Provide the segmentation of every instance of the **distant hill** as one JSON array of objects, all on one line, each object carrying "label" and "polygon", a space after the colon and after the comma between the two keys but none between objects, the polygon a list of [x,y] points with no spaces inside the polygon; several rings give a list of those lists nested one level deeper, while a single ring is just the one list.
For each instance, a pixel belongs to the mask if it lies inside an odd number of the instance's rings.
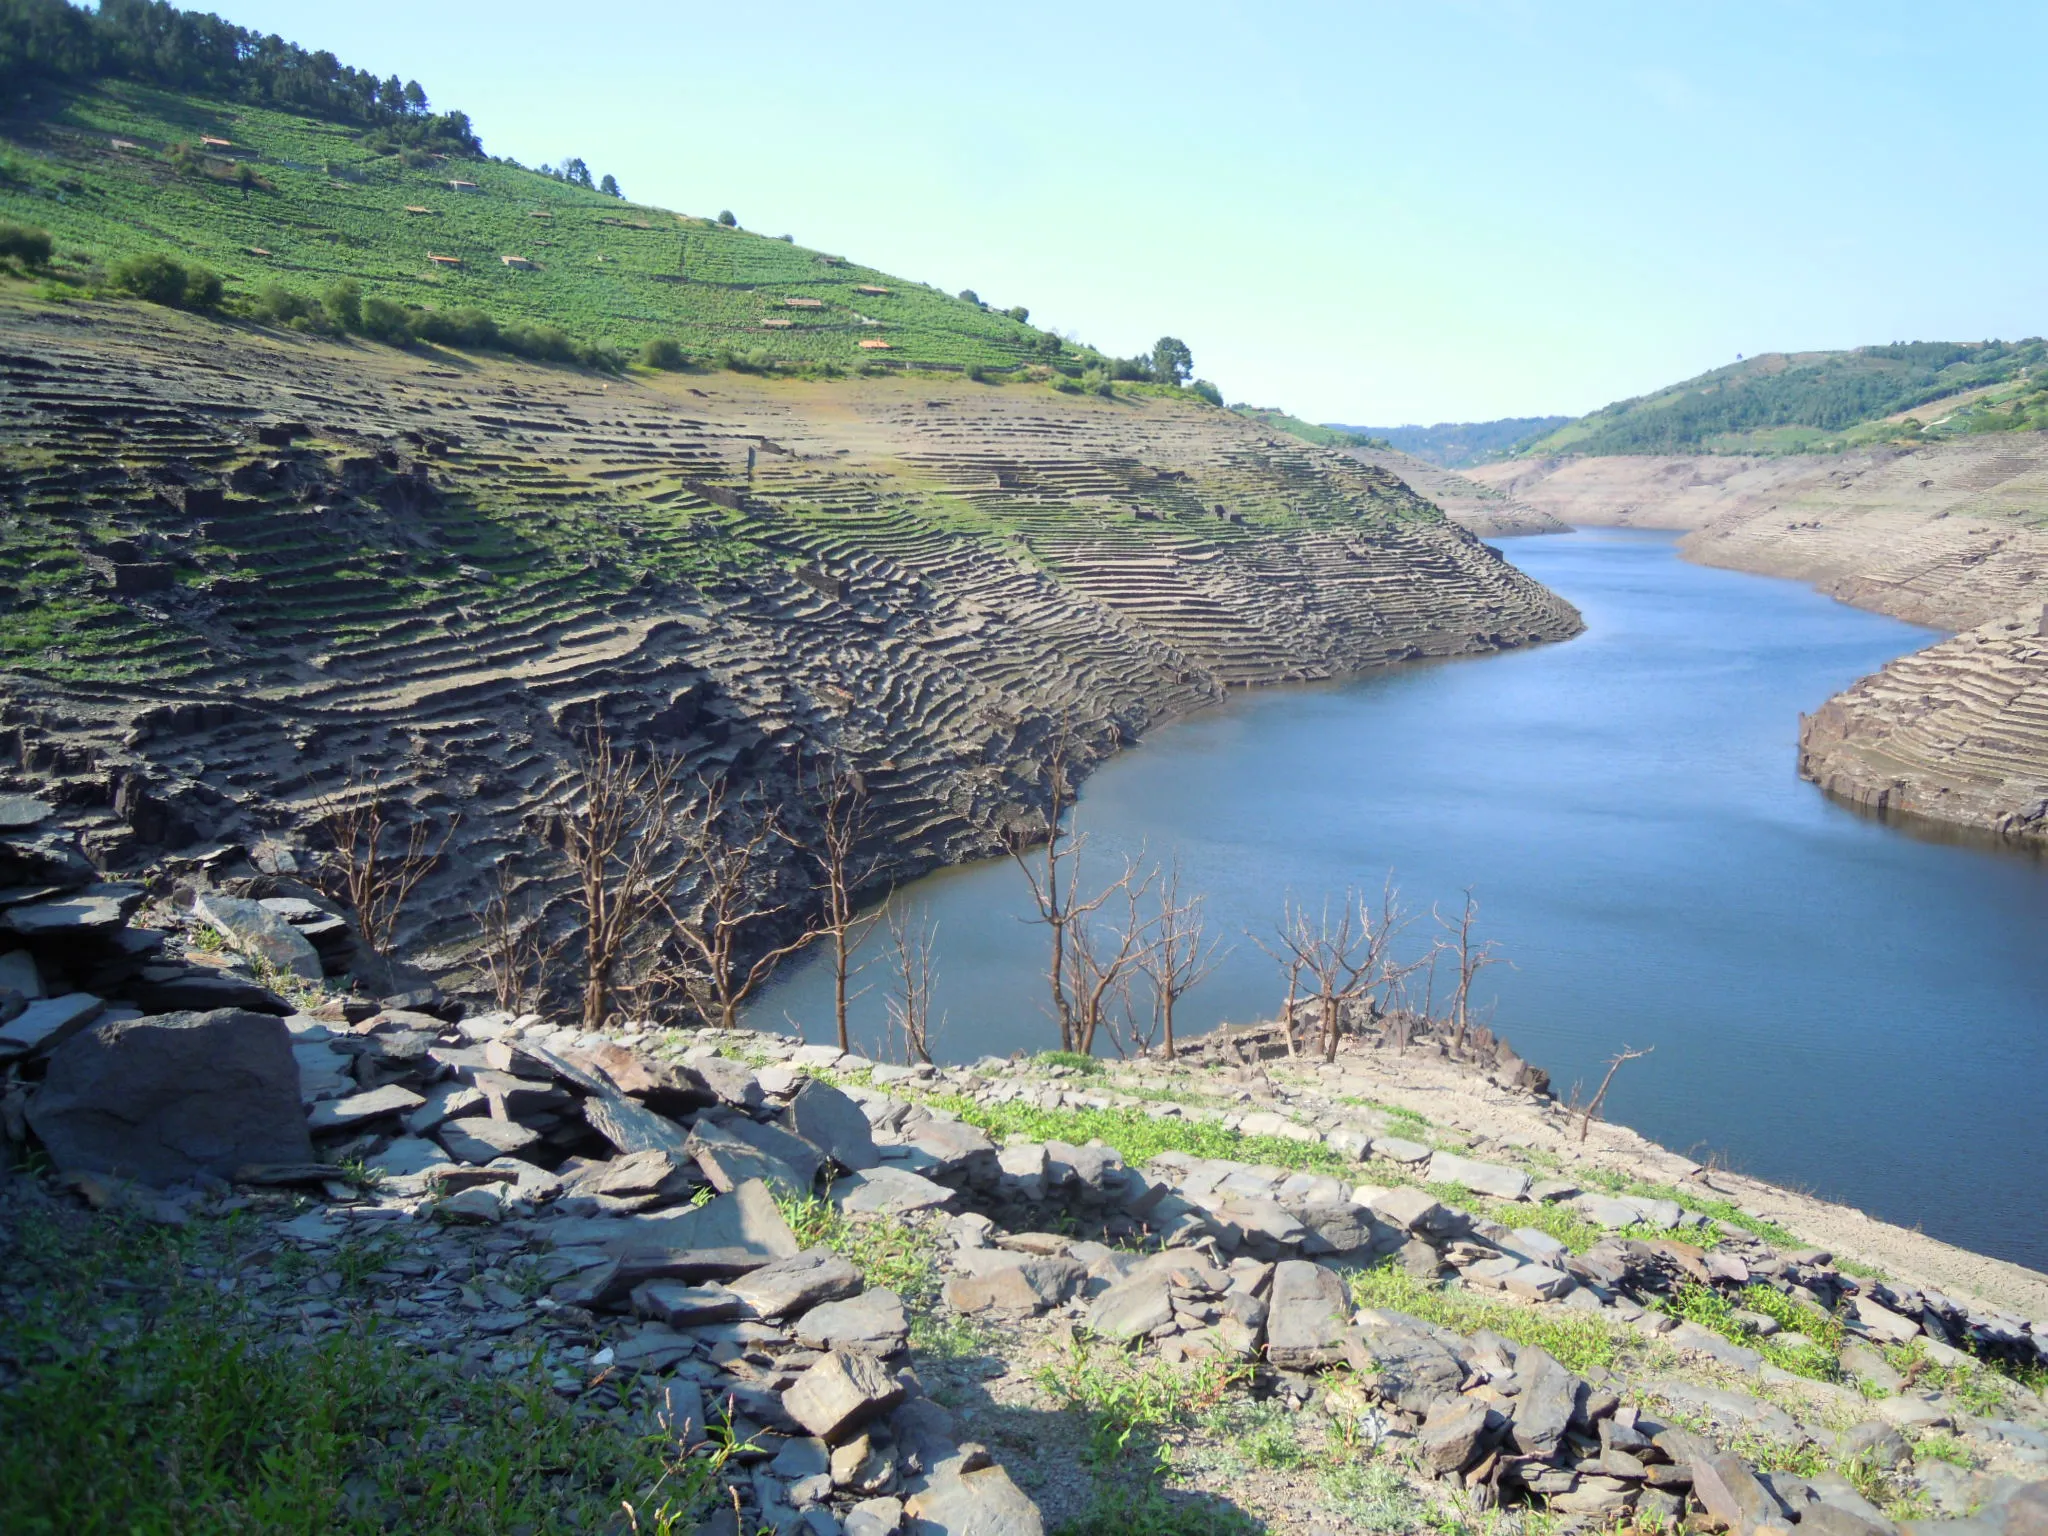
[{"label": "distant hill", "polygon": [[1912,342],[1830,351],[1761,354],[1634,399],[1620,401],[1518,445],[1519,456],[1731,453],[1762,454],[1829,451],[1883,441],[1916,441],[2003,430],[2038,430],[2048,425],[2047,344],[2033,337],[2022,342]]},{"label": "distant hill", "polygon": [[1446,468],[1460,468],[1502,457],[1526,440],[1546,434],[1574,419],[1566,416],[1547,416],[1472,423],[1440,423],[1430,426],[1369,427],[1329,424],[1335,430],[1373,437],[1398,450]]},{"label": "distant hill", "polygon": [[912,364],[1009,370],[1029,361],[1101,362],[1028,323],[1025,309],[1002,310],[728,222],[732,214],[695,217],[607,195],[580,160],[547,174],[487,156],[463,113],[431,111],[423,88],[200,15],[144,0],[107,0],[96,14],[56,0],[0,0],[0,219],[50,233],[60,270],[99,282],[121,259],[158,253],[220,273],[231,308],[273,288],[311,300],[308,324],[325,324],[318,300],[342,281],[357,283],[363,308],[378,300],[444,315],[482,314],[501,327],[555,327],[579,344],[632,353],[661,338],[695,358],[874,368]]}]

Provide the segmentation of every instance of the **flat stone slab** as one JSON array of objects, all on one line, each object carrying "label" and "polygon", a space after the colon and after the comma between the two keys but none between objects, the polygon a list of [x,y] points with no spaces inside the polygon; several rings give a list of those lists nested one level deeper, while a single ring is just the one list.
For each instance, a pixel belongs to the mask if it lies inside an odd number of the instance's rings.
[{"label": "flat stone slab", "polygon": [[899,1215],[918,1210],[945,1207],[955,1199],[955,1192],[922,1176],[884,1165],[849,1174],[832,1185],[831,1198],[844,1212]]},{"label": "flat stone slab", "polygon": [[643,1254],[658,1260],[694,1252],[711,1256],[695,1271],[704,1275],[740,1273],[798,1253],[799,1246],[765,1184],[752,1181],[695,1209],[619,1217],[555,1218],[535,1228],[557,1247],[593,1246],[615,1256]]},{"label": "flat stone slab", "polygon": [[592,1095],[582,1102],[585,1119],[620,1152],[628,1154],[651,1150],[660,1150],[680,1159],[686,1157],[687,1134],[680,1126],[624,1095],[607,1092]]},{"label": "flat stone slab", "polygon": [[893,1291],[879,1287],[850,1298],[823,1303],[806,1312],[796,1326],[798,1340],[807,1347],[886,1356],[906,1346],[910,1324],[902,1299]]},{"label": "flat stone slab", "polygon": [[35,827],[52,815],[55,810],[51,803],[36,796],[10,793],[0,795],[0,832],[25,830]]},{"label": "flat stone slab", "polygon": [[1502,1200],[1518,1201],[1526,1198],[1531,1182],[1529,1175],[1517,1169],[1467,1158],[1439,1149],[1431,1157],[1425,1178],[1428,1183],[1459,1185],[1475,1193]]},{"label": "flat stone slab", "polygon": [[403,1136],[394,1139],[383,1151],[365,1160],[365,1169],[391,1177],[411,1177],[421,1175],[438,1168],[452,1168],[456,1166],[445,1151],[434,1142],[418,1136]]},{"label": "flat stone slab", "polygon": [[747,1305],[755,1317],[776,1318],[803,1313],[822,1303],[841,1300],[859,1294],[863,1283],[859,1270],[829,1249],[815,1248],[775,1261],[731,1283],[729,1289]]},{"label": "flat stone slab", "polygon": [[104,934],[125,925],[125,902],[110,896],[80,895],[11,906],[0,912],[0,926],[24,937],[51,940]]},{"label": "flat stone slab", "polygon": [[391,1084],[376,1089],[316,1103],[308,1114],[308,1128],[315,1132],[336,1130],[364,1123],[383,1116],[406,1113],[424,1103],[421,1095],[398,1084]]},{"label": "flat stone slab", "polygon": [[28,1054],[40,1050],[51,1050],[89,1025],[103,1012],[103,1000],[94,994],[77,992],[29,1003],[26,1010],[0,1029],[0,1057]]},{"label": "flat stone slab", "polygon": [[1404,1138],[1389,1136],[1376,1136],[1371,1139],[1371,1152],[1373,1156],[1404,1164],[1415,1164],[1430,1160],[1433,1150],[1426,1145]]},{"label": "flat stone slab", "polygon": [[868,1119],[852,1098],[824,1081],[811,1078],[797,1091],[784,1114],[789,1130],[850,1172],[873,1168],[881,1161]]},{"label": "flat stone slab", "polygon": [[1267,1355],[1272,1364],[1283,1369],[1306,1370],[1333,1364],[1343,1358],[1342,1338],[1350,1313],[1350,1302],[1342,1278],[1329,1268],[1304,1260],[1287,1260],[1275,1265],[1269,1298],[1267,1329]]},{"label": "flat stone slab", "polygon": [[904,1506],[907,1536],[1043,1536],[1043,1521],[1039,1509],[1000,1466],[987,1466],[976,1470],[934,1477],[924,1491],[912,1494]]},{"label": "flat stone slab", "polygon": [[715,1284],[694,1284],[670,1280],[655,1280],[636,1285],[631,1294],[631,1303],[636,1313],[676,1328],[685,1328],[735,1320],[743,1314],[745,1306],[741,1298],[723,1286]]},{"label": "flat stone slab", "polygon": [[516,1153],[532,1145],[540,1139],[539,1133],[524,1126],[487,1117],[472,1117],[448,1121],[436,1129],[435,1136],[454,1157],[466,1163],[485,1164],[500,1156]]},{"label": "flat stone slab", "polygon": [[781,1396],[785,1410],[810,1433],[829,1442],[845,1430],[894,1404],[903,1395],[903,1387],[880,1361],[871,1356],[833,1350],[818,1360]]},{"label": "flat stone slab", "polygon": [[310,983],[320,983],[323,973],[319,956],[312,943],[287,920],[258,901],[204,892],[194,902],[194,912],[222,935],[237,952],[270,965],[275,970]]}]

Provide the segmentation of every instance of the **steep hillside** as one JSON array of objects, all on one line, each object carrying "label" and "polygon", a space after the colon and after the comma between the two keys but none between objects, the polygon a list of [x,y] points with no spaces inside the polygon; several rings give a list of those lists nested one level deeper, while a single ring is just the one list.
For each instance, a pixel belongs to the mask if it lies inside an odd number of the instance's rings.
[{"label": "steep hillside", "polygon": [[[1914,442],[1988,431],[2039,430],[2048,424],[2048,399],[2037,373],[2048,354],[2048,344],[2034,338],[2018,343],[1904,343],[1831,352],[1773,353],[1752,357],[1637,398],[1620,401],[1520,445],[1519,456],[1728,453],[1759,454],[1830,452],[1873,442]],[[1968,410],[1950,409],[1967,392],[1973,396]]]},{"label": "steep hillside", "polygon": [[1444,512],[1452,521],[1483,537],[1558,533],[1568,531],[1570,525],[1537,503],[1479,479],[1395,449],[1359,447],[1351,449],[1354,458],[1394,474]]},{"label": "steep hillside", "polygon": [[1384,472],[1184,397],[1105,398],[941,379],[776,380],[729,374],[612,380],[498,359],[340,342],[134,305],[41,305],[9,302],[0,423],[8,519],[1,531],[10,748],[27,761],[76,765],[81,800],[113,794],[110,840],[222,823],[295,840],[313,794],[338,788],[352,769],[439,822],[460,810],[465,857],[420,910],[421,934],[451,959],[472,935],[477,886],[495,861],[531,862],[531,814],[559,788],[580,726],[601,718],[623,736],[791,794],[798,770],[837,755],[863,774],[896,870],[993,851],[999,822],[1039,796],[1054,721],[1074,722],[1083,767],[1162,719],[1250,686],[1568,636],[1578,617]]},{"label": "steep hillside", "polygon": [[1523,418],[1506,418],[1487,422],[1443,423],[1379,428],[1332,425],[1340,430],[1376,437],[1397,450],[1443,468],[1461,469],[1509,454],[1523,444],[1567,425],[1574,419],[1565,415]]}]

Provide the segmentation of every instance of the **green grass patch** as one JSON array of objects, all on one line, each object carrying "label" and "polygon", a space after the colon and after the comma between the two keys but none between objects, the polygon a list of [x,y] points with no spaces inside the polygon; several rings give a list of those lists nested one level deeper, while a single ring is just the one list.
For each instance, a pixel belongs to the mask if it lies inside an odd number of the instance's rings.
[{"label": "green grass patch", "polygon": [[927,1101],[982,1129],[999,1142],[1009,1136],[1083,1144],[1096,1140],[1116,1150],[1131,1166],[1139,1166],[1163,1153],[1174,1152],[1196,1157],[1222,1159],[1326,1173],[1352,1183],[1360,1177],[1361,1165],[1321,1144],[1271,1136],[1246,1135],[1215,1122],[1157,1115],[1138,1107],[1094,1109],[1049,1109],[1014,1103],[988,1105],[957,1095],[941,1095]]},{"label": "green grass patch", "polygon": [[8,1273],[29,1289],[9,1305],[5,1348],[17,1377],[0,1399],[0,1503],[9,1532],[161,1536],[278,1531],[479,1533],[622,1529],[622,1503],[646,1531],[689,1531],[709,1508],[714,1462],[676,1460],[660,1433],[634,1434],[612,1418],[579,1411],[557,1395],[538,1369],[470,1380],[364,1323],[305,1340],[204,1282],[187,1281],[185,1267],[204,1242],[235,1232],[218,1224],[175,1238],[105,1216],[69,1232],[43,1217],[25,1221]]},{"label": "green grass patch", "polygon": [[1063,1067],[1086,1076],[1102,1076],[1106,1070],[1104,1063],[1098,1058],[1078,1052],[1063,1050],[1052,1050],[1037,1053],[1032,1059],[1034,1063],[1043,1066]]},{"label": "green grass patch", "polygon": [[1039,1386],[1065,1409],[1086,1414],[1089,1424],[1089,1458],[1100,1466],[1114,1461],[1132,1449],[1135,1440],[1191,1424],[1222,1402],[1231,1389],[1250,1377],[1249,1367],[1216,1359],[1174,1364],[1156,1355],[1141,1355],[1074,1337],[1064,1354],[1039,1367],[1034,1376]]},{"label": "green grass patch", "polygon": [[[1840,1378],[1839,1353],[1845,1336],[1840,1320],[1761,1284],[1747,1287],[1734,1302],[1707,1286],[1690,1281],[1657,1304],[1659,1309],[1693,1322],[1758,1353],[1782,1369],[1812,1380],[1831,1382]],[[1803,1344],[1780,1344],[1776,1335],[1762,1335],[1736,1312],[1748,1310],[1773,1318],[1786,1331],[1802,1335],[1811,1342]]]},{"label": "green grass patch", "polygon": [[1449,1285],[1416,1278],[1389,1262],[1350,1275],[1352,1296],[1357,1307],[1396,1310],[1466,1335],[1487,1328],[1512,1342],[1543,1348],[1570,1370],[1582,1373],[1595,1368],[1612,1368],[1641,1342],[1634,1336],[1590,1314],[1576,1314],[1554,1308],[1525,1308]]}]

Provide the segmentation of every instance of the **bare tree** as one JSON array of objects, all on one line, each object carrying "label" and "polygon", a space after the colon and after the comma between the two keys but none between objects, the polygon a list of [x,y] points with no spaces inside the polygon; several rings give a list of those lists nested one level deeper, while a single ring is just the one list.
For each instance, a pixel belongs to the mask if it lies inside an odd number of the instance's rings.
[{"label": "bare tree", "polygon": [[362,944],[374,954],[387,955],[398,919],[415,888],[438,865],[461,820],[453,815],[436,838],[433,820],[421,814],[398,819],[385,795],[352,768],[341,790],[316,800],[314,819],[330,846],[322,883],[334,897],[350,906]]},{"label": "bare tree", "polygon": [[787,910],[789,903],[775,899],[769,848],[782,839],[777,811],[749,800],[732,798],[723,779],[699,780],[697,794],[673,815],[674,836],[689,881],[682,894],[664,898],[680,957],[682,984],[702,1020],[728,1030],[736,1028],[739,1010],[787,956],[803,948],[818,935],[808,926],[791,940],[760,952],[748,965],[740,961],[746,935]]},{"label": "bare tree", "polygon": [[1305,974],[1313,981],[1323,1060],[1335,1061],[1345,1008],[1361,1003],[1375,1007],[1375,993],[1394,984],[1414,966],[1397,966],[1391,956],[1392,943],[1406,923],[1390,880],[1377,914],[1356,891],[1349,891],[1334,916],[1326,900],[1319,920],[1289,900],[1272,945],[1254,939],[1290,973],[1290,992],[1295,978]]},{"label": "bare tree", "polygon": [[669,899],[690,871],[675,825],[688,794],[676,759],[658,756],[638,757],[615,746],[607,733],[598,729],[585,738],[564,805],[553,815],[552,826],[572,874],[583,949],[582,1021],[585,1029],[599,1029],[612,1011],[614,991],[622,978],[657,966],[665,938],[663,916]]},{"label": "bare tree", "polygon": [[1071,724],[1063,718],[1054,737],[1047,765],[1048,801],[1037,823],[1014,823],[1002,833],[1006,849],[1024,874],[1037,915],[1032,920],[1049,928],[1050,950],[1046,971],[1052,1008],[1064,1050],[1083,1051],[1082,1032],[1071,990],[1076,966],[1069,954],[1076,928],[1120,889],[1128,890],[1129,866],[1125,882],[1112,883],[1089,900],[1080,899],[1080,858],[1088,839],[1066,824],[1074,793],[1067,769],[1072,747]]},{"label": "bare tree", "polygon": [[[1070,1011],[1068,1026],[1063,1032],[1062,1048],[1091,1055],[1098,1035],[1106,1030],[1121,1052],[1122,1042],[1117,1029],[1118,1016],[1128,1011],[1130,982],[1143,967],[1148,927],[1139,909],[1154,876],[1140,873],[1136,864],[1127,859],[1122,874],[1091,902],[1074,904],[1074,915],[1066,927],[1063,958],[1067,969],[1065,993]],[[1113,895],[1124,896],[1124,921],[1116,926],[1103,921],[1098,913]]]},{"label": "bare tree", "polygon": [[1600,1115],[1609,1088],[1620,1066],[1628,1061],[1643,1058],[1654,1051],[1654,1046],[1637,1050],[1624,1046],[1621,1051],[1609,1059],[1606,1070],[1598,1090],[1582,1112],[1578,1139],[1581,1143],[1585,1141],[1592,1121]]},{"label": "bare tree", "polygon": [[854,956],[871,936],[881,917],[880,911],[859,912],[857,893],[870,882],[883,864],[880,855],[863,856],[860,851],[871,825],[869,802],[861,780],[842,759],[834,759],[827,771],[805,787],[805,798],[815,809],[819,827],[819,841],[805,849],[817,871],[813,886],[821,907],[815,923],[816,937],[830,941],[833,976],[834,1015],[839,1049],[851,1050],[848,1022],[848,984]]},{"label": "bare tree", "polygon": [[933,957],[938,926],[927,911],[921,911],[914,924],[905,910],[891,909],[888,919],[895,989],[887,1000],[889,1040],[900,1050],[904,1065],[932,1062],[931,1044],[943,1022],[932,1018],[931,1001],[937,975]]},{"label": "bare tree", "polygon": [[542,995],[546,966],[556,947],[544,943],[538,918],[528,908],[509,860],[500,860],[493,873],[491,893],[476,914],[480,940],[479,950],[484,977],[498,1009],[516,1014],[526,1012]]},{"label": "bare tree", "polygon": [[1210,976],[1229,950],[1221,949],[1221,939],[1206,940],[1203,909],[1206,897],[1197,895],[1183,902],[1180,896],[1182,869],[1177,856],[1159,882],[1156,911],[1151,921],[1151,941],[1140,953],[1135,962],[1151,983],[1155,1025],[1160,1035],[1163,1054],[1169,1061],[1176,1055],[1175,1010],[1180,998]]},{"label": "bare tree", "polygon": [[[1462,1053],[1467,1037],[1473,984],[1480,971],[1489,966],[1506,962],[1494,940],[1473,943],[1473,929],[1479,906],[1469,887],[1465,892],[1462,912],[1455,922],[1433,908],[1432,912],[1438,924],[1453,937],[1443,946],[1455,955],[1457,962],[1457,980],[1453,991],[1450,1020],[1454,1029],[1452,1048],[1454,1054]],[[1432,992],[1434,972],[1432,955]]]}]

